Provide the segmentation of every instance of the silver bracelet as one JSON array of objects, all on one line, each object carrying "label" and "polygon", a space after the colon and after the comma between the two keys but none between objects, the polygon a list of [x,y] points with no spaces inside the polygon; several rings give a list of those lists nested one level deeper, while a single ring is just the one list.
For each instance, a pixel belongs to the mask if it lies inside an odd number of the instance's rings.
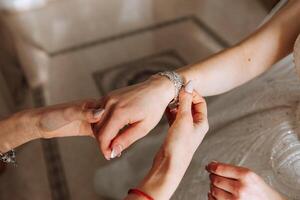
[{"label": "silver bracelet", "polygon": [[0,151],[0,161],[1,161],[5,163],[16,164],[16,153],[14,149],[11,150],[5,153],[1,153]]},{"label": "silver bracelet", "polygon": [[183,87],[184,83],[184,82],[181,76],[177,73],[173,71],[167,71],[163,72],[159,72],[158,75],[167,77],[174,85],[175,90],[175,94],[174,99],[169,103],[172,104],[173,104],[177,102],[179,93],[181,88]]}]

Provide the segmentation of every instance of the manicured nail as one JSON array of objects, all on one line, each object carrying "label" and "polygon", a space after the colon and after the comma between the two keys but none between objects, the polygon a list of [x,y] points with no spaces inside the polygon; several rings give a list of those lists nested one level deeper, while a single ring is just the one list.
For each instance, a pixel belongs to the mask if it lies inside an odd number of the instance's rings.
[{"label": "manicured nail", "polygon": [[218,162],[217,161],[213,161],[208,165],[209,167],[208,166],[209,170],[209,171],[213,171],[214,172],[217,168]]},{"label": "manicured nail", "polygon": [[192,94],[194,89],[193,82],[194,81],[189,81],[185,86],[184,90],[185,88],[185,92]]},{"label": "manicured nail", "polygon": [[110,158],[113,159],[117,157],[120,157],[121,155],[121,153],[123,149],[121,145],[118,144],[113,146]]},{"label": "manicured nail", "polygon": [[101,117],[102,113],[103,115],[104,109],[100,108],[95,110],[94,109],[93,114],[94,118],[98,118]]}]

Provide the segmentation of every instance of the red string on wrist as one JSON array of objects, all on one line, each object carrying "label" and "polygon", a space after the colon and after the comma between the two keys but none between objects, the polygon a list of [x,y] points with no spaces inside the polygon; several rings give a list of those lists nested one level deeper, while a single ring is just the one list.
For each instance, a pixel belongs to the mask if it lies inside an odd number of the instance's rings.
[{"label": "red string on wrist", "polygon": [[148,200],[154,200],[152,197],[142,191],[138,189],[130,189],[128,192],[128,194],[133,194],[143,197]]}]

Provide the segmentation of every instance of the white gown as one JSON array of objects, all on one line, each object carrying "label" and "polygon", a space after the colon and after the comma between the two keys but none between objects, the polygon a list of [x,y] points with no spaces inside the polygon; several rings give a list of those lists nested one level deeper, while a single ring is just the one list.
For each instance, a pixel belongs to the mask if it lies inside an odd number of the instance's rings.
[{"label": "white gown", "polygon": [[[300,200],[300,92],[300,80],[297,74],[292,54],[275,65],[268,72],[252,81],[234,90],[215,99],[209,106],[209,119],[211,130],[197,151],[187,172],[178,189],[172,199],[185,200],[206,200],[209,184],[208,175],[204,168],[210,161],[215,160],[236,165],[248,167],[264,178],[266,182],[289,199],[294,200]],[[159,147],[167,127],[162,125],[154,131],[161,134],[153,134],[140,143],[119,160],[104,168],[98,170],[95,177],[95,185],[99,194],[115,199],[120,199],[126,195],[127,189],[136,185],[142,178],[151,166],[153,156]],[[300,37],[295,47],[295,60],[298,64],[300,57]],[[285,1],[281,1],[280,6],[284,4]],[[107,180],[104,184],[102,180]]]}]

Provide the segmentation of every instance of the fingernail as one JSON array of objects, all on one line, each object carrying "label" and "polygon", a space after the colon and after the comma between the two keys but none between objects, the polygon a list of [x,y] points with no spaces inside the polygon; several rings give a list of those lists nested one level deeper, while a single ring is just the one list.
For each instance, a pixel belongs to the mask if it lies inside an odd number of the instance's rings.
[{"label": "fingernail", "polygon": [[209,165],[209,170],[214,172],[217,168],[218,162],[216,161],[212,161]]},{"label": "fingernail", "polygon": [[98,118],[99,117],[103,114],[104,110],[105,109],[100,108],[95,110],[94,109],[93,114],[94,118]]},{"label": "fingernail", "polygon": [[123,149],[121,145],[118,144],[113,146],[110,158],[113,159],[117,157],[120,157],[121,155],[122,149]]},{"label": "fingernail", "polygon": [[190,94],[193,93],[194,88],[193,83],[193,81],[189,81],[185,86],[184,90],[185,88],[185,92],[190,93]]}]

